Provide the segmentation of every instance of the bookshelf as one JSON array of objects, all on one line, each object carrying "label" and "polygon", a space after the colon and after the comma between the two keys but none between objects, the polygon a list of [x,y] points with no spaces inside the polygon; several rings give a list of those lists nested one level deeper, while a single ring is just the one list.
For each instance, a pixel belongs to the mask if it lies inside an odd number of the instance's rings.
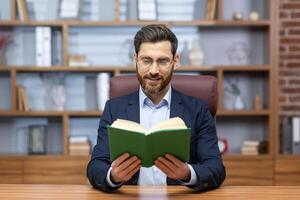
[{"label": "bookshelf", "polygon": [[[219,137],[227,138],[229,142],[229,150],[224,156],[224,160],[227,171],[226,185],[268,185],[281,184],[275,178],[275,166],[281,165],[277,160],[277,113],[276,94],[277,52],[276,11],[277,1],[269,0],[254,0],[236,1],[233,9],[231,0],[218,0],[216,8],[216,18],[212,20],[205,19],[205,7],[198,7],[200,16],[193,16],[195,6],[198,0],[176,1],[167,0],[158,2],[158,13],[159,23],[163,23],[172,29],[179,38],[179,52],[185,40],[191,42],[190,38],[198,37],[205,55],[205,60],[203,66],[181,66],[176,73],[207,74],[216,76],[218,80],[218,109],[216,118]],[[127,0],[115,0],[114,7],[111,11],[115,17],[109,21],[96,21],[92,19],[89,7],[93,0],[83,0],[81,19],[61,20],[42,20],[37,17],[42,15],[29,6],[29,20],[21,21],[17,13],[16,0],[10,0],[9,5],[11,12],[9,16],[0,21],[0,31],[6,30],[13,31],[18,40],[26,43],[17,43],[16,50],[8,49],[6,65],[0,65],[0,83],[5,82],[8,86],[0,90],[8,97],[5,105],[0,103],[0,138],[14,130],[8,127],[4,133],[4,128],[7,118],[12,128],[16,119],[22,122],[42,119],[48,121],[52,129],[60,129],[56,133],[56,143],[58,151],[39,156],[13,152],[9,154],[0,151],[0,166],[6,165],[1,176],[1,182],[36,183],[75,183],[86,184],[85,169],[89,156],[68,156],[68,136],[77,134],[75,130],[79,129],[84,132],[94,132],[89,136],[95,138],[102,111],[97,109],[95,105],[91,108],[77,110],[67,109],[58,112],[52,109],[36,109],[32,111],[17,111],[16,86],[20,81],[20,77],[33,77],[56,73],[60,74],[90,77],[94,78],[96,74],[104,72],[114,76],[126,74],[132,74],[136,71],[129,61],[130,46],[128,41],[141,26],[158,22],[156,21],[140,21],[136,19],[127,20]],[[50,27],[60,38],[60,50],[54,52],[55,57],[61,57],[58,63],[50,67],[36,66],[35,61],[34,47],[35,30],[36,26],[43,26]],[[224,90],[224,86],[227,79],[238,79],[243,89],[250,93],[242,93],[246,109],[240,110],[233,110],[226,105],[227,98]],[[246,41],[247,45],[254,49],[253,53],[245,63],[231,63],[226,52],[235,41]],[[254,156],[240,154],[241,143],[245,140],[267,140],[269,145],[267,153]],[[86,53],[90,66],[86,67],[69,67],[68,62],[69,55]],[[263,102],[263,110],[253,110],[252,100],[256,94],[261,95]],[[245,20],[237,21],[230,19],[235,8],[245,14]],[[256,10],[260,14],[260,19],[256,21],[248,20],[247,14],[252,10]],[[44,5],[35,0],[26,1],[38,8]],[[199,5],[205,5],[206,1],[201,0]],[[21,57],[15,59],[17,53]],[[120,51],[123,46],[126,51]],[[32,44],[27,50],[23,49]],[[86,126],[92,127],[87,130]]]}]

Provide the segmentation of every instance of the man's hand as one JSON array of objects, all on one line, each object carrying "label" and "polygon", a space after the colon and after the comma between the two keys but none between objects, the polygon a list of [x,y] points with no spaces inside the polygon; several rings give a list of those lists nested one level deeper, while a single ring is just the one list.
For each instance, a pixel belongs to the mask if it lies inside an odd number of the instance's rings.
[{"label": "man's hand", "polygon": [[130,156],[128,153],[124,153],[115,160],[112,162],[111,169],[112,167],[110,176],[112,181],[117,183],[129,181],[128,180],[140,169],[141,165],[141,160],[139,159],[135,156]]},{"label": "man's hand", "polygon": [[166,154],[165,157],[160,157],[156,160],[155,161],[155,166],[159,168],[162,171],[170,178],[180,180],[187,182],[190,180],[190,170],[187,163],[185,163],[170,154]]}]

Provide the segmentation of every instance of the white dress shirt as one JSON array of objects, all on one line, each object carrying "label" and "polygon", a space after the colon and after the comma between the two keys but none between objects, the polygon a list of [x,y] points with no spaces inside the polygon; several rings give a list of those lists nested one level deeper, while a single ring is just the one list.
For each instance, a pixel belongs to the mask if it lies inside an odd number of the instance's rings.
[{"label": "white dress shirt", "polygon": [[[171,93],[171,86],[164,97],[159,104],[156,105],[146,96],[141,87],[140,86],[139,93],[140,119],[140,124],[147,129],[151,128],[154,125],[162,121],[166,120],[170,118]],[[151,167],[141,167],[139,176],[138,185],[166,185],[167,176],[158,168],[155,165]],[[182,182],[183,185],[194,185],[197,181],[197,177],[195,172],[193,168],[188,164],[191,174],[191,178],[189,182]],[[110,180],[110,174],[111,168],[110,168],[107,175],[106,179],[109,185],[113,187],[119,186],[115,184]]]}]

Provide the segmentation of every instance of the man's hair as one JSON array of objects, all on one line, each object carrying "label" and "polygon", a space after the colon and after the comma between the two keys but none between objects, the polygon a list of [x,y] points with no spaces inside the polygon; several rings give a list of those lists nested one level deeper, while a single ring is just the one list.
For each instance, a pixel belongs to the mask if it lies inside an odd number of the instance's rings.
[{"label": "man's hair", "polygon": [[137,32],[134,38],[134,43],[136,55],[139,52],[141,44],[145,42],[149,42],[153,43],[163,41],[170,41],[171,45],[171,49],[173,56],[175,56],[177,49],[178,45],[178,41],[176,35],[166,26],[162,24],[153,24],[142,27],[138,32]]}]

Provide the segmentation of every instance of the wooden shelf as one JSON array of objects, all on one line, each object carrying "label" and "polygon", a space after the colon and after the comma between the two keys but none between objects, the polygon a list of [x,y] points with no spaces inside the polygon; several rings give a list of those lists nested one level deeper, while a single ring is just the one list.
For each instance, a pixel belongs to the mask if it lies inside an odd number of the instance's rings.
[{"label": "wooden shelf", "polygon": [[0,111],[0,117],[62,117],[63,115],[63,113],[62,112],[50,111],[30,111],[26,112],[14,111],[16,112],[8,111]]},{"label": "wooden shelf", "polygon": [[91,67],[68,67],[60,66],[42,67],[33,66],[30,66],[26,67],[12,67],[10,68],[17,71],[15,72],[113,72],[119,68],[113,66],[109,67],[105,66],[103,67],[99,66]]},{"label": "wooden shelf", "polygon": [[172,25],[177,26],[212,26],[210,27],[226,26],[230,27],[233,26],[259,26],[266,27],[270,26],[271,23],[270,20],[260,20],[256,21],[244,20],[239,21],[225,20],[200,20],[196,21],[193,21],[173,22]]},{"label": "wooden shelf", "polygon": [[218,110],[216,115],[219,116],[266,116],[270,115],[270,110],[245,110],[239,111],[231,110],[233,111],[229,110],[228,111],[226,110],[221,110],[223,111]]},{"label": "wooden shelf", "polygon": [[226,154],[222,156],[224,159],[225,160],[247,160],[245,161],[250,160],[261,160],[272,159],[272,156],[267,154],[263,155],[249,155],[233,154]]},{"label": "wooden shelf", "polygon": [[224,71],[229,71],[242,72],[244,71],[249,72],[253,72],[251,71],[255,72],[260,71],[265,72],[269,72],[271,69],[269,65],[252,65],[250,66],[216,66],[217,69],[220,69]]},{"label": "wooden shelf", "polygon": [[64,115],[72,117],[99,117],[102,115],[102,111],[29,111],[25,112],[17,111],[14,112],[10,111],[0,111],[0,117],[63,117]]},{"label": "wooden shelf", "polygon": [[245,27],[249,26],[262,27],[267,27],[271,24],[270,20],[261,20],[255,21],[245,20],[241,21],[223,20],[204,20],[182,21],[140,21],[136,20],[124,21],[91,21],[69,20],[45,21],[19,21],[8,20],[6,21],[0,21],[0,26],[50,26],[54,27],[71,26],[80,26],[95,27],[95,26],[99,27],[104,26],[104,27],[111,26],[142,26],[155,23],[160,23],[164,24],[168,26],[203,26],[216,27],[229,26],[227,27],[236,26],[240,26]]},{"label": "wooden shelf", "polygon": [[276,159],[280,159],[293,160],[300,160],[300,154],[292,154],[288,155],[278,154],[277,156],[276,154]]},{"label": "wooden shelf", "polygon": [[[12,70],[14,70],[17,72],[53,72],[51,71],[58,72],[112,72],[116,71],[125,72],[135,72],[135,67],[129,66],[95,66],[81,67],[59,66],[44,67],[32,66],[2,66],[4,67],[0,67],[0,71],[3,71],[8,72]],[[215,66],[181,66],[175,71],[199,71],[216,72],[217,70],[228,71],[237,71],[244,72],[242,71],[251,72],[258,72],[260,71],[265,72],[269,72],[270,70],[270,66],[266,65],[262,65],[240,66],[223,66],[217,65]]]}]

